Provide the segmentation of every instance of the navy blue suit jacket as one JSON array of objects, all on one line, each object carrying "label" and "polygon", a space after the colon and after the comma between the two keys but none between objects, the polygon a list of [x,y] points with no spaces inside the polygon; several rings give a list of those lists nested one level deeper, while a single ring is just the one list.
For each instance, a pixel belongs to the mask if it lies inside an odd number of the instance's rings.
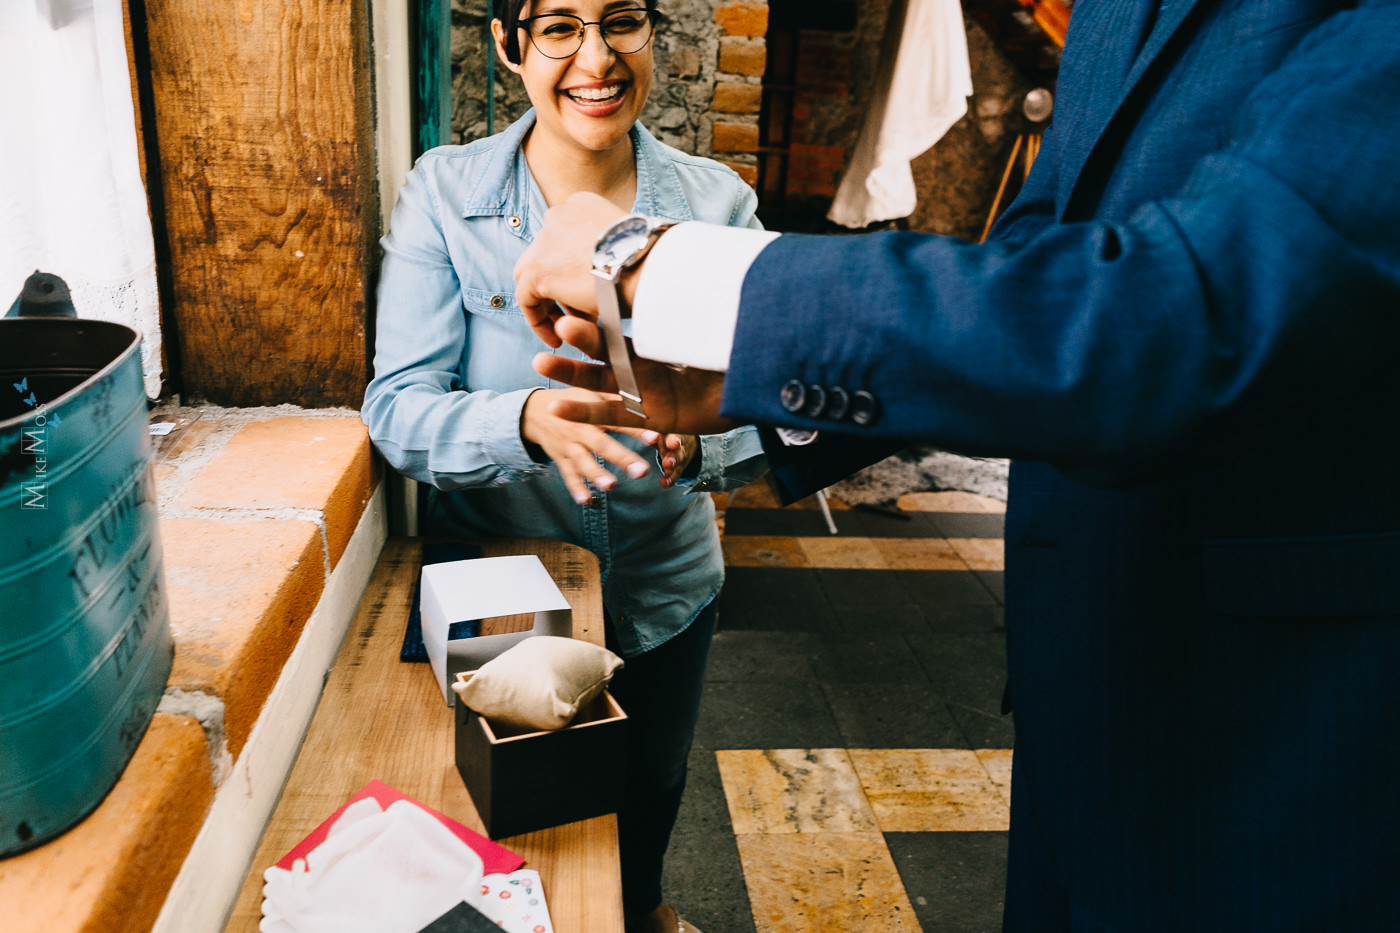
[{"label": "navy blue suit jacket", "polygon": [[[1026,187],[984,245],[897,232],[856,238],[781,237],[762,253],[746,278],[723,410],[739,420],[822,429],[816,445],[769,450],[787,492],[797,497],[912,439],[974,454],[1014,457],[1006,531],[1008,652],[1017,735],[1007,929],[1021,931],[1300,931],[1400,929],[1400,490],[1400,4],[1375,0],[1166,0],[1078,0],[1064,50],[1056,113]],[[881,416],[868,426],[788,414],[779,399],[791,380],[873,394]]]}]

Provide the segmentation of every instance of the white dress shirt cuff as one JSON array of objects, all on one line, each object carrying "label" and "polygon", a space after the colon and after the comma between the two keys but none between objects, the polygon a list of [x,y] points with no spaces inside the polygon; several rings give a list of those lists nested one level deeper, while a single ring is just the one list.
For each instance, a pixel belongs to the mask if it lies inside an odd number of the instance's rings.
[{"label": "white dress shirt cuff", "polygon": [[633,305],[632,333],[634,351],[641,358],[721,372],[727,371],[744,278],[759,253],[777,236],[777,232],[686,222],[669,229],[655,244],[642,268]]}]

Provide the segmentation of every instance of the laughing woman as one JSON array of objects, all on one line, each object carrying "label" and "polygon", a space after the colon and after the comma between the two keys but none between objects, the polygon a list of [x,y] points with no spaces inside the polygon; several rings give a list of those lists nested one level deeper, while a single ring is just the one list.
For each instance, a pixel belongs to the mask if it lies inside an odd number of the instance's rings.
[{"label": "laughing woman", "polygon": [[[753,428],[704,438],[613,435],[549,415],[550,402],[580,390],[552,387],[534,373],[530,359],[542,349],[515,304],[512,267],[536,234],[548,206],[587,190],[636,213],[666,219],[755,226],[755,196],[732,171],[710,160],[689,156],[658,143],[637,121],[652,86],[655,5],[634,0],[553,0],[536,14],[526,0],[497,0],[493,32],[498,56],[523,81],[533,109],[502,133],[467,146],[436,148],[423,156],[408,177],[393,214],[380,283],[374,376],[362,413],[380,453],[403,474],[432,485],[431,531],[468,536],[552,537],[588,547],[601,561],[608,646],[627,660],[611,687],[632,720],[625,807],[619,816],[624,905],[629,933],[692,931],[662,899],[662,862],[681,799],[723,569],[710,491],[731,488],[760,475],[765,466]],[[638,479],[651,452],[643,440],[655,442],[663,470],[659,479]]]}]

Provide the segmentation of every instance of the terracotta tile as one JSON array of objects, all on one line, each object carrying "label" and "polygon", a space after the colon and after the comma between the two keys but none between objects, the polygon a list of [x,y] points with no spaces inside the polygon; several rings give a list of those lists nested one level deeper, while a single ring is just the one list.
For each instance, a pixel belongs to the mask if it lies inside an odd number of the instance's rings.
[{"label": "terracotta tile", "polygon": [[992,831],[1009,829],[1009,806],[975,752],[959,749],[907,750],[851,749],[849,753],[882,832],[957,831]]},{"label": "terracotta tile", "polygon": [[962,491],[943,491],[941,492],[920,492],[905,494],[898,499],[899,508],[910,511],[1005,513],[1005,503],[999,500]]},{"label": "terracotta tile", "polygon": [[901,570],[952,570],[965,571],[970,569],[947,540],[940,538],[872,538],[888,569]]},{"label": "terracotta tile", "polygon": [[736,837],[757,933],[851,933],[855,931],[917,931],[921,930],[883,836],[878,833],[808,833],[800,834],[755,834]]},{"label": "terracotta tile", "polygon": [[974,570],[995,571],[1003,571],[1005,566],[1005,557],[1004,540],[1000,538],[948,538],[948,543],[966,563],[968,567]]},{"label": "terracotta tile", "polygon": [[805,567],[809,565],[807,555],[796,538],[777,536],[746,536],[737,534],[724,537],[722,543],[725,565],[735,567]]},{"label": "terracotta tile", "polygon": [[808,560],[808,566],[835,569],[888,569],[888,565],[872,539],[860,537],[833,537],[805,537],[797,539]]},{"label": "terracotta tile", "polygon": [[1012,749],[976,749],[975,754],[1001,792],[1009,807],[1011,798],[1011,782],[1013,755]]},{"label": "terracotta tile", "polygon": [[225,728],[230,752],[236,757],[325,587],[320,530],[311,522],[287,519],[236,521],[168,517],[160,522],[176,655],[169,686],[218,695],[225,703]]},{"label": "terracotta tile", "polygon": [[378,479],[366,429],[357,417],[292,417],[247,423],[241,428],[192,482],[175,504],[176,508],[247,509],[272,510],[301,509],[323,512],[332,569],[339,561]]},{"label": "terracotta tile", "polygon": [[729,508],[779,508],[780,504],[775,493],[767,483],[761,480],[742,487],[730,493]]},{"label": "terracotta tile", "polygon": [[735,834],[767,833],[878,832],[878,826],[845,749],[779,749],[775,750],[720,750],[716,755]]},{"label": "terracotta tile", "polygon": [[[730,492],[729,507],[754,509],[767,508],[820,509],[820,503],[815,495],[806,497],[783,507],[772,489],[766,482],[759,481]],[[828,505],[833,511],[849,509],[849,505],[840,500],[837,496],[828,494]]]},{"label": "terracotta tile", "polygon": [[208,747],[202,727],[190,718],[157,714],[119,781],[97,810],[69,832],[29,852],[0,861],[0,904],[4,904],[4,930],[8,933],[120,933],[150,929],[207,814],[213,795]]}]

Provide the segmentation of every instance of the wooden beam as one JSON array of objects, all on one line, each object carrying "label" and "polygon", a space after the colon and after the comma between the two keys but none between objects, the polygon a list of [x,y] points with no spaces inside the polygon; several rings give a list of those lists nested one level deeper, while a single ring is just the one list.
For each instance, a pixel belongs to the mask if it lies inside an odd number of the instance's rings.
[{"label": "wooden beam", "polygon": [[159,154],[182,384],[187,398],[234,406],[294,403],[307,406],[360,405],[369,370],[365,331],[379,224],[371,116],[368,0],[145,0]]}]

